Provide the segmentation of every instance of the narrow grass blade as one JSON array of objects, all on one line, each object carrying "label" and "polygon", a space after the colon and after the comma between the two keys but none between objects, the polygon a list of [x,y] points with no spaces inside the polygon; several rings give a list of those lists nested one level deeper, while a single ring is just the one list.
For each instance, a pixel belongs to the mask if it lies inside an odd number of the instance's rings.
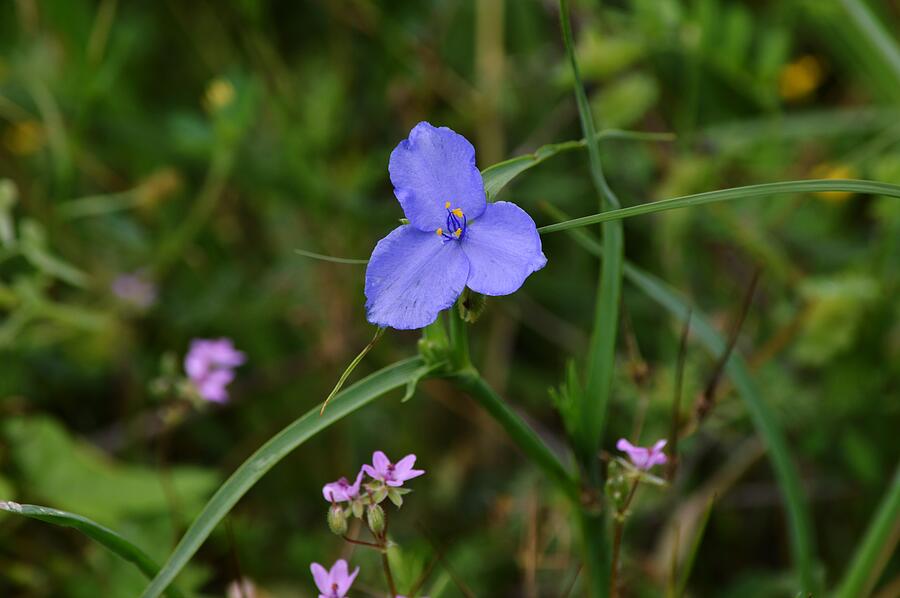
[{"label": "narrow grass blade", "polygon": [[[731,379],[738,394],[742,399],[757,431],[766,444],[770,461],[784,500],[789,524],[792,556],[804,593],[817,591],[814,575],[813,531],[809,514],[799,480],[799,474],[790,456],[784,436],[773,413],[762,399],[754,383],[744,360],[738,353],[732,353],[727,362],[725,371]],[[694,308],[674,290],[661,280],[627,262],[624,266],[624,276],[646,295],[682,322],[691,317],[691,327],[697,339],[712,356],[720,356],[727,346],[726,341],[712,325],[706,316]],[[603,246],[585,231],[576,230],[569,231],[583,247],[598,257],[603,257]]]},{"label": "narrow grass blade", "polygon": [[863,538],[836,594],[837,598],[854,598],[860,596],[869,596],[900,539],[900,466],[898,466],[891,483]]},{"label": "narrow grass blade", "polygon": [[873,14],[871,10],[863,0],[840,0],[849,18],[849,23],[859,31],[862,37],[868,41],[875,49],[889,68],[896,84],[900,84],[900,48],[889,32]]},{"label": "narrow grass blade", "polygon": [[338,381],[324,401],[320,411],[320,415],[324,414],[325,410],[329,403],[343,387],[349,377],[362,360],[375,345],[381,337],[385,331],[386,328],[378,327],[372,339],[354,358],[341,375]]},{"label": "narrow grass blade", "polygon": [[302,256],[322,261],[344,264],[357,265],[364,265],[368,263],[367,259],[344,258],[325,255],[301,249],[295,249],[295,253]]},{"label": "narrow grass blade", "polygon": [[[152,579],[159,571],[159,566],[140,548],[114,531],[83,516],[68,512],[42,506],[4,501],[0,501],[0,510],[49,523],[59,526],[72,528],[77,530],[105,547],[121,558],[134,564],[148,579]],[[166,594],[173,598],[179,598],[183,595],[174,587],[170,587]]]},{"label": "narrow grass blade", "polygon": [[267,442],[242,464],[218,490],[191,525],[160,572],[142,594],[142,598],[157,598],[168,587],[214,529],[230,511],[244,494],[277,463],[304,442],[327,427],[389,391],[403,387],[412,377],[416,376],[423,363],[421,358],[416,357],[399,362],[374,373],[344,390],[335,397],[326,413],[320,416],[318,407],[312,409],[289,425]]},{"label": "narrow grass blade", "polygon": [[647,214],[726,201],[770,196],[780,194],[839,191],[900,197],[900,185],[864,180],[840,179],[813,179],[808,180],[768,183],[707,192],[642,204],[565,221],[538,228],[541,234],[550,233]]},{"label": "narrow grass blade", "polygon": [[[568,141],[544,145],[533,152],[497,163],[483,170],[482,175],[487,196],[489,201],[494,200],[499,192],[512,180],[518,175],[550,158],[569,151],[583,149],[589,146],[584,138],[576,141]],[[607,129],[596,132],[595,140],[619,139],[637,141],[674,141],[674,134],[668,133],[643,132],[614,129]]]},{"label": "narrow grass blade", "polygon": [[[624,254],[623,223],[610,221],[602,226],[604,258],[601,265],[592,330],[586,366],[584,402],[580,411],[584,417],[578,442],[579,456],[593,488],[600,488],[602,477],[595,455],[602,442],[608,405],[612,391],[622,283]],[[560,20],[565,51],[573,74],[575,96],[584,137],[587,141],[591,178],[600,199],[601,211],[617,210],[621,204],[604,176],[592,112],[580,75],[574,47],[568,0],[559,0]],[[592,558],[587,564],[589,595],[600,598],[616,591],[610,587],[611,571],[610,551],[605,530],[605,516],[583,513],[581,531],[586,553]]]},{"label": "narrow grass blade", "polygon": [[[608,257],[602,262],[594,314],[594,324],[588,351],[585,391],[586,402],[582,411],[584,419],[580,450],[582,459],[591,459],[601,443],[607,408],[612,386],[622,278],[622,267],[624,240],[621,223],[611,222],[602,228],[604,253]],[[560,17],[563,41],[574,79],[574,91],[583,133],[586,140],[592,180],[599,196],[602,210],[614,210],[620,207],[620,202],[606,181],[602,166],[591,107],[584,89],[575,53],[569,11],[569,0],[560,0]]]},{"label": "narrow grass blade", "polygon": [[691,547],[690,551],[687,555],[675,595],[678,598],[682,598],[685,594],[690,576],[711,514],[715,503],[715,497],[712,497],[709,501],[706,509],[697,527]]}]

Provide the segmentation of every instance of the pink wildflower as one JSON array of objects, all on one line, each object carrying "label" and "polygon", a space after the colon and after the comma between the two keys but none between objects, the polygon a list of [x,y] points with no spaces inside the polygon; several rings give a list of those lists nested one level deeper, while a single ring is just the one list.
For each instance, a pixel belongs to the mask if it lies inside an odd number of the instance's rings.
[{"label": "pink wildflower", "polygon": [[359,571],[358,566],[353,573],[349,574],[347,561],[340,559],[334,564],[330,570],[326,570],[323,566],[317,563],[312,563],[310,568],[316,584],[320,593],[318,598],[345,598],[346,594],[349,590]]},{"label": "pink wildflower", "polygon": [[337,502],[350,501],[355,499],[359,496],[359,491],[364,471],[360,471],[357,476],[355,482],[351,485],[345,476],[336,481],[326,484],[322,490],[325,500],[331,502]]},{"label": "pink wildflower", "polygon": [[405,481],[420,476],[426,471],[413,469],[416,459],[414,454],[407,455],[395,464],[390,462],[387,456],[381,451],[377,451],[373,454],[372,465],[363,465],[363,471],[368,475],[374,479],[382,481],[388,486],[397,487],[402,486]]},{"label": "pink wildflower", "polygon": [[646,471],[657,465],[666,464],[667,458],[662,449],[666,445],[667,441],[663,439],[658,441],[650,448],[641,447],[632,445],[628,440],[622,438],[617,443],[616,447],[621,451],[627,453],[629,458],[634,466],[639,469]]},{"label": "pink wildflower", "polygon": [[229,398],[225,387],[232,382],[235,376],[233,369],[245,362],[245,354],[235,349],[231,340],[226,338],[217,339],[196,339],[192,341],[189,351],[184,360],[185,371],[201,397],[208,401],[223,403]]}]

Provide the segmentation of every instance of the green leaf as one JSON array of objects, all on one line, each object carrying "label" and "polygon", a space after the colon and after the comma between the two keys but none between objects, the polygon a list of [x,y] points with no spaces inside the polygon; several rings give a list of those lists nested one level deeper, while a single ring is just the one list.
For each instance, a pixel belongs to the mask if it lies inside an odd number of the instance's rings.
[{"label": "green leaf", "polygon": [[[140,548],[114,531],[80,515],[41,506],[4,501],[0,501],[0,510],[64,527],[74,528],[105,547],[123,559],[134,564],[148,579],[152,579],[159,570],[159,566]],[[174,598],[183,596],[176,588],[172,587],[167,590],[168,595]]]},{"label": "green leaf", "polygon": [[320,417],[318,406],[312,409],[278,433],[246,460],[218,490],[189,528],[160,572],[143,593],[142,598],[156,598],[168,587],[215,528],[246,492],[276,464],[304,442],[327,427],[393,389],[403,387],[416,373],[423,364],[421,358],[416,357],[399,362],[376,372],[340,392],[332,401],[328,409]]},{"label": "green leaf", "polygon": [[676,597],[680,598],[684,596],[686,591],[689,578],[694,566],[699,549],[709,520],[715,503],[715,496],[711,497],[696,529],[693,541],[684,563],[680,580],[677,587]]},{"label": "green leaf", "polygon": [[21,223],[20,232],[21,232],[20,247],[21,253],[32,266],[41,272],[69,283],[74,286],[86,288],[90,285],[90,278],[86,273],[50,253],[46,246],[46,235],[43,229],[36,221],[26,220]]},{"label": "green leaf", "polygon": [[[771,409],[763,401],[750,375],[747,365],[737,352],[732,353],[726,364],[726,371],[732,381],[737,392],[744,402],[756,429],[768,447],[768,455],[785,502],[790,529],[792,556],[804,591],[812,592],[817,589],[814,577],[813,532],[810,517],[799,481],[799,475],[790,456],[784,436]],[[711,355],[720,356],[726,347],[725,340],[712,325],[706,316],[690,304],[664,282],[626,261],[624,268],[625,278],[683,323],[690,314],[692,331],[697,339]],[[571,230],[571,234],[586,249],[598,257],[603,257],[603,247],[585,231]]]},{"label": "green leaf", "polygon": [[[113,461],[91,444],[72,438],[58,422],[48,417],[29,417],[11,417],[2,423],[0,432],[10,448],[10,458],[22,475],[22,487],[28,488],[29,494],[54,503],[64,509],[116,526],[123,520],[169,513],[169,503],[157,470]],[[180,509],[190,515],[196,513],[215,488],[218,478],[217,473],[195,467],[171,467],[168,473],[172,491],[178,496]]]},{"label": "green leaf", "polygon": [[[587,474],[589,484],[598,488],[603,481],[595,454],[602,442],[615,365],[615,353],[622,283],[622,269],[624,257],[624,243],[623,228],[621,222],[609,222],[602,227],[603,246],[606,259],[602,261],[595,304],[593,327],[589,344],[583,397],[581,434],[577,437],[580,458]],[[614,210],[620,207],[620,202],[608,184],[604,176],[591,107],[582,82],[576,57],[570,18],[568,0],[559,0],[560,18],[563,41],[574,79],[574,91],[584,138],[588,141],[587,145],[592,182],[600,199],[601,211]],[[607,595],[610,582],[611,567],[604,516],[594,516],[584,513],[581,532],[588,558],[587,565],[589,594],[597,598]]]},{"label": "green leaf", "polygon": [[637,205],[565,221],[538,228],[541,234],[557,232],[604,222],[615,221],[635,216],[738,199],[765,197],[781,194],[842,191],[849,192],[900,197],[900,185],[863,180],[841,179],[814,179],[808,180],[769,183],[712,191]]},{"label": "green leaf", "polygon": [[409,401],[414,395],[416,389],[420,381],[428,377],[435,372],[440,370],[447,366],[447,361],[441,361],[437,362],[424,364],[414,372],[407,383],[401,403]]},{"label": "green leaf", "polygon": [[[579,446],[581,457],[585,463],[592,459],[602,440],[608,402],[611,395],[619,314],[624,244],[623,230],[620,222],[605,224],[602,231],[604,251],[607,258],[602,262],[595,305],[593,328],[590,341],[586,366],[585,403],[581,411],[583,415]],[[581,78],[575,53],[569,13],[568,0],[560,0],[560,17],[564,44],[574,79],[574,91],[584,138],[589,141],[587,145],[591,177],[600,201],[601,209],[605,211],[618,209],[621,203],[607,183],[603,170],[592,112]],[[593,479],[592,483],[599,483],[599,479]]]},{"label": "green leaf", "polygon": [[465,370],[449,376],[449,379],[470,395],[493,419],[502,426],[512,441],[528,456],[530,460],[547,474],[570,499],[577,502],[579,495],[579,489],[576,481],[557,456],[528,424],[490,387],[478,373],[473,370]]},{"label": "green leaf", "polygon": [[890,485],[863,538],[836,594],[837,598],[851,598],[870,595],[900,538],[900,466],[897,467]]}]

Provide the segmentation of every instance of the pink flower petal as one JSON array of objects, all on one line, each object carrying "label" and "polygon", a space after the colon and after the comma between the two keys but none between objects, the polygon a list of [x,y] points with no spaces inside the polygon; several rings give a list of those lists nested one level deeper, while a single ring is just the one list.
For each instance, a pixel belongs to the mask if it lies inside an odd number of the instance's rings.
[{"label": "pink flower petal", "polygon": [[328,571],[321,565],[317,563],[312,563],[310,567],[316,585],[320,592],[325,593],[330,592],[331,588],[331,577]]},{"label": "pink flower petal", "polygon": [[390,462],[388,458],[384,452],[380,451],[374,451],[372,459],[374,468],[378,471],[382,473],[386,472]]}]

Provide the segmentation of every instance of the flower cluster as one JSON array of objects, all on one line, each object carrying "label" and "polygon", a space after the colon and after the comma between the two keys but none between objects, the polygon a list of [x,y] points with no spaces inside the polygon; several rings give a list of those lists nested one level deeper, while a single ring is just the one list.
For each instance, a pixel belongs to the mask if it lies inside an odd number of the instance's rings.
[{"label": "flower cluster", "polygon": [[[322,487],[323,498],[330,503],[327,519],[330,530],[351,543],[375,548],[384,553],[388,547],[386,514],[380,504],[387,498],[399,508],[403,503],[403,495],[411,491],[402,487],[404,483],[425,473],[424,470],[414,469],[416,458],[414,454],[407,455],[395,463],[390,460],[383,451],[376,451],[372,456],[372,463],[363,465],[352,483],[345,476]],[[347,562],[342,559],[337,561],[329,571],[316,562],[311,565],[311,572],[320,593],[318,598],[345,598],[359,571],[358,566],[351,575]],[[362,519],[364,515],[375,542],[363,542],[346,537],[348,526],[347,520],[352,516]],[[391,580],[391,594],[403,598],[395,592]],[[383,560],[387,568],[387,560]]]},{"label": "flower cluster", "polygon": [[217,339],[197,339],[193,340],[184,361],[185,371],[193,386],[202,399],[222,404],[228,400],[228,394],[226,388],[233,380],[235,376],[234,369],[244,363],[246,358],[243,352],[236,350],[231,340],[226,338]]},{"label": "flower cluster", "polygon": [[[329,527],[335,534],[342,535],[347,531],[347,520],[351,515],[360,518],[365,514],[370,528],[376,536],[384,531],[384,512],[380,505],[387,497],[399,508],[403,502],[403,495],[411,491],[401,486],[407,481],[424,474],[424,470],[414,469],[416,458],[414,454],[407,455],[395,463],[391,462],[383,451],[374,451],[372,458],[372,463],[363,465],[352,484],[345,476],[325,485],[322,490],[323,496],[331,505],[328,514]],[[369,480],[363,483],[364,476],[368,476]]]}]

